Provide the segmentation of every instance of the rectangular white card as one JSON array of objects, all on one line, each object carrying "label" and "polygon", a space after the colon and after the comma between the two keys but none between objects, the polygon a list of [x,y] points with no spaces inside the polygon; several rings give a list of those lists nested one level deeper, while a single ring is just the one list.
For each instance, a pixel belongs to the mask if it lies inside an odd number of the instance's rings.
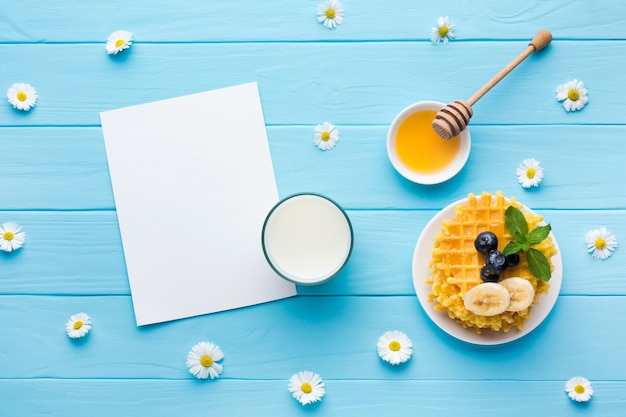
[{"label": "rectangular white card", "polygon": [[145,325],[257,304],[296,295],[295,286],[275,274],[264,259],[261,243],[261,232],[265,217],[278,198],[270,152],[257,84],[249,83],[216,90],[104,112],[100,114],[106,151],[137,325]]}]

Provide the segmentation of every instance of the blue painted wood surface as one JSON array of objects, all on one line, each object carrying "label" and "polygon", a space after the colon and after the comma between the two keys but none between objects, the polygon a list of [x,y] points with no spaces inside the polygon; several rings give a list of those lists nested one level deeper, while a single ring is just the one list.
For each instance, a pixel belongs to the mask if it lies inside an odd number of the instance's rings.
[{"label": "blue painted wood surface", "polygon": [[[626,235],[626,208],[624,150],[626,102],[621,88],[626,82],[626,5],[613,1],[440,2],[344,0],[345,22],[333,31],[315,22],[316,1],[149,2],[63,0],[56,2],[0,2],[0,90],[20,81],[34,85],[41,98],[30,113],[17,112],[6,102],[0,108],[0,222],[15,220],[27,230],[27,245],[13,254],[0,253],[0,416],[130,416],[281,415],[358,416],[398,415],[623,416],[626,403],[626,340],[621,330],[626,319],[625,263],[620,249],[607,261],[594,260],[585,251],[584,234],[604,225],[620,239]],[[306,190],[328,194],[347,209],[355,230],[355,249],[346,270],[328,284],[298,288],[298,298],[142,328],[136,328],[98,114],[106,110],[252,81],[258,81],[280,196]],[[413,293],[411,257],[422,228],[438,210],[470,193],[485,190],[513,195],[545,217],[557,236],[564,263],[563,287],[553,312],[540,327],[519,341],[496,347],[476,347],[449,337],[429,321]],[[422,100],[448,101],[469,96],[524,48],[530,38],[541,28],[551,29],[555,40],[546,50],[530,57],[475,105],[470,127],[473,144],[468,165],[450,182],[428,187],[411,184],[396,173],[387,159],[385,143],[388,124],[405,105]],[[190,346],[202,340],[214,341],[225,350],[224,373],[217,381],[197,381],[186,371],[185,358]],[[377,336],[390,329],[404,330],[414,341],[414,358],[403,367],[386,366],[376,355]],[[328,393],[320,404],[302,408],[286,391],[288,377],[305,368],[322,374]],[[581,112],[567,113],[555,99],[555,87],[575,78],[585,81],[591,102]],[[516,183],[515,166],[528,157],[539,159],[547,175],[538,189],[524,190]],[[589,404],[573,404],[562,390],[566,381],[577,374],[591,379],[596,393]],[[324,153],[313,146],[313,127],[326,120],[338,125],[342,137],[337,147]],[[84,340],[72,341],[63,333],[66,318],[81,310],[91,315],[94,329]],[[439,15],[453,19],[458,38],[447,46],[432,46],[428,36]],[[130,49],[113,58],[104,52],[105,37],[119,28],[133,31],[136,40]],[[177,219],[164,219],[163,226],[175,231]]]}]

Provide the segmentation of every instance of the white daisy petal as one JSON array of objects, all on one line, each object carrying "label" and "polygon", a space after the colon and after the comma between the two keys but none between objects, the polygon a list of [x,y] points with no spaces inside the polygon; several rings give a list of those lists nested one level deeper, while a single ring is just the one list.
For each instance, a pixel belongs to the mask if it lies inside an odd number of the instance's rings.
[{"label": "white daisy petal", "polygon": [[524,188],[536,187],[540,184],[544,176],[543,172],[543,168],[539,165],[539,161],[538,161],[533,158],[530,158],[525,160],[517,167],[516,172],[518,177],[518,181],[522,186]]},{"label": "white daisy petal", "polygon": [[451,22],[448,16],[443,17],[439,17],[437,20],[437,27],[432,27],[430,39],[433,44],[437,44],[442,43],[445,45],[447,45],[449,41],[455,38],[456,36],[454,32],[455,25]]},{"label": "white daisy petal", "polygon": [[7,91],[6,95],[9,102],[13,107],[19,110],[25,111],[29,110],[36,105],[38,97],[36,90],[30,84],[22,83],[16,83],[11,86]]},{"label": "white daisy petal", "polygon": [[323,23],[324,26],[330,29],[333,29],[343,22],[344,14],[344,9],[342,5],[336,0],[326,0],[325,2],[318,5],[317,12],[317,19],[319,23]]},{"label": "white daisy petal", "polygon": [[379,339],[377,345],[378,354],[381,359],[393,365],[397,365],[406,362],[411,358],[412,352],[412,343],[408,336],[402,332],[395,330],[385,332]]},{"label": "white daisy petal", "polygon": [[69,337],[73,339],[85,337],[91,328],[91,321],[89,317],[86,313],[81,313],[73,314],[70,318],[66,323],[65,328],[66,332]]},{"label": "white daisy petal", "polygon": [[610,257],[617,247],[618,243],[615,235],[606,229],[606,227],[601,227],[598,229],[589,231],[585,236],[585,240],[587,247],[587,251],[591,254],[593,258],[603,260]]},{"label": "white daisy petal", "polygon": [[322,150],[327,150],[333,148],[339,140],[339,132],[337,128],[333,124],[328,122],[324,122],[324,123],[317,125],[314,130],[314,145]]},{"label": "white daisy petal", "polygon": [[129,48],[132,44],[132,33],[128,31],[120,30],[112,33],[107,39],[105,47],[108,54],[114,55],[120,52]]},{"label": "white daisy petal", "polygon": [[563,108],[564,107],[567,112],[568,110],[568,112],[572,110],[574,106],[574,104],[571,100],[567,99],[563,104]]},{"label": "white daisy petal", "polygon": [[587,90],[584,86],[583,82],[575,79],[557,87],[556,92],[556,99],[563,102],[562,104],[566,112],[582,110],[588,102]]},{"label": "white daisy petal", "polygon": [[325,395],[325,384],[320,376],[310,371],[301,371],[291,377],[289,381],[288,388],[294,398],[299,401],[303,405],[305,405],[319,401]]},{"label": "white daisy petal", "polygon": [[594,393],[594,391],[590,381],[583,377],[579,376],[572,378],[568,380],[565,386],[565,391],[572,400],[579,402],[586,402],[590,400]]},{"label": "white daisy petal", "polygon": [[2,227],[0,227],[0,250],[7,252],[11,252],[22,247],[25,241],[25,234],[22,230],[21,226],[15,222],[7,222],[2,224]]},{"label": "white daisy petal", "polygon": [[187,356],[186,364],[190,373],[199,379],[206,379],[209,377],[213,379],[217,378],[223,371],[223,365],[216,363],[224,358],[224,355],[221,349],[215,344],[208,342],[200,342],[192,347]]}]

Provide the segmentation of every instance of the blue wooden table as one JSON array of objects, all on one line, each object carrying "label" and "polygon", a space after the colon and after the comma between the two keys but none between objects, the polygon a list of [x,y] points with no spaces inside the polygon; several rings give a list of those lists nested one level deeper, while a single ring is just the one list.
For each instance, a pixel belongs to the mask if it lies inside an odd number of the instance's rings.
[{"label": "blue wooden table", "polygon": [[[0,222],[17,221],[27,233],[26,245],[13,253],[0,253],[0,415],[5,416],[286,416],[458,416],[623,416],[626,405],[626,339],[622,333],[626,315],[626,263],[619,248],[607,261],[594,260],[586,251],[585,233],[604,225],[620,239],[626,238],[625,152],[626,6],[613,0],[540,2],[460,1],[439,2],[344,0],[345,21],[333,31],[316,22],[317,1],[108,1],[8,2],[0,3],[0,89],[21,81],[33,85],[40,97],[30,112],[17,111],[7,102],[0,106]],[[254,81],[258,82],[280,196],[309,190],[330,196],[346,209],[354,227],[355,247],[347,267],[329,284],[299,288],[297,298],[140,328],[136,327],[99,117],[102,111]],[[541,326],[520,340],[499,346],[475,346],[448,336],[428,319],[414,292],[411,270],[413,250],[423,227],[440,209],[470,193],[500,190],[515,197],[545,217],[558,239],[563,261],[563,284],[555,308]],[[396,173],[386,157],[387,126],[403,107],[420,100],[450,101],[469,96],[525,47],[536,31],[546,28],[555,36],[549,48],[531,56],[475,105],[471,123],[472,149],[467,166],[453,179],[437,186],[417,186]],[[184,366],[188,349],[204,339],[219,344],[225,354],[223,375],[214,381],[197,381]],[[375,343],[382,332],[398,328],[414,340],[414,357],[403,366],[391,366],[378,359]],[[303,407],[286,390],[289,376],[305,368],[321,374],[328,392],[320,403]],[[573,79],[584,80],[591,101],[582,111],[567,113],[555,98],[555,87]],[[515,167],[526,158],[536,158],[546,170],[541,186],[526,191],[517,182]],[[591,380],[596,393],[589,403],[573,403],[564,392],[565,381],[578,374]],[[313,128],[326,120],[340,129],[340,143],[324,153],[313,146]],[[88,312],[94,325],[87,338],[72,342],[63,328],[71,313]],[[451,16],[458,37],[447,45],[433,45],[428,37],[439,16]],[[119,29],[132,31],[135,40],[130,49],[112,57],[103,48],[108,34]],[[164,219],[162,227],[175,236],[177,219]]]}]

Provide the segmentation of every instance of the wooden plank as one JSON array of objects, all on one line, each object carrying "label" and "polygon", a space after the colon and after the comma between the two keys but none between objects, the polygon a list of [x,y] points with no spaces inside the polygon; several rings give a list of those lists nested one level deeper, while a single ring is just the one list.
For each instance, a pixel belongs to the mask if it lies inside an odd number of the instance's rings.
[{"label": "wooden plank", "polygon": [[[13,253],[0,253],[0,294],[27,294],[126,295],[130,294],[116,214],[112,211],[98,212],[1,212],[2,221],[13,220],[23,225],[27,234],[27,242],[23,248]],[[391,211],[348,210],[348,214],[354,227],[355,245],[351,258],[345,269],[334,279],[323,285],[298,288],[300,294],[319,295],[414,295],[411,267],[414,249],[422,229],[436,212],[431,210]],[[623,265],[619,248],[612,258],[604,261],[593,259],[586,251],[584,236],[588,231],[604,225],[620,239],[626,235],[626,211],[569,211],[541,210],[541,213],[552,226],[558,241],[564,265],[562,295],[626,295],[626,282],[623,278]]]},{"label": "wooden plank", "polygon": [[[259,83],[266,124],[316,124],[326,120],[338,125],[361,124],[388,124],[402,108],[416,101],[431,100],[446,102],[468,97],[527,46],[527,41],[506,42],[473,42],[455,43],[439,49],[428,43],[400,42],[287,42],[216,44],[209,43],[161,44],[138,44],[122,56],[111,57],[103,53],[101,44],[0,44],[0,56],[12,58],[0,62],[0,70],[7,86],[14,82],[28,82],[36,88],[40,98],[35,109],[27,114],[4,105],[0,107],[0,126],[99,125],[99,112],[132,105],[254,81]],[[626,67],[626,41],[556,41],[548,48],[530,57],[474,106],[473,124],[622,124],[626,106],[616,85],[624,82],[625,75],[614,69]],[[556,87],[574,78],[584,81],[589,90],[590,102],[583,112],[567,113],[555,99]],[[594,66],[581,66],[579,62],[594,62]]]},{"label": "wooden plank", "polygon": [[[440,209],[472,192],[501,190],[508,196],[513,195],[532,208],[583,209],[622,209],[626,207],[626,194],[618,192],[626,181],[626,173],[620,151],[626,126],[476,126],[471,128],[473,140],[472,150],[466,167],[452,180],[435,186],[422,186],[411,183],[396,172],[387,158],[386,149],[387,126],[339,126],[341,141],[332,151],[322,152],[313,146],[313,125],[307,126],[268,126],[268,135],[279,193],[284,196],[303,191],[321,192],[335,198],[347,209]],[[114,204],[103,142],[100,128],[0,128],[0,193],[11,198],[3,198],[1,208],[6,210],[45,209],[75,210],[114,209]],[[517,182],[515,169],[525,158],[537,158],[545,169],[545,178],[539,188],[524,190]],[[548,140],[563,152],[555,152],[545,145]]]},{"label": "wooden plank", "polygon": [[[623,136],[623,126],[471,126],[472,148],[466,167],[455,177],[444,183],[432,186],[422,186],[406,180],[395,171],[387,157],[386,144],[387,126],[340,126],[340,143],[330,151],[321,152],[312,145],[313,128],[269,127],[268,130],[279,192],[283,195],[309,190],[318,191],[336,197],[342,205],[349,208],[440,209],[472,192],[501,190],[508,196],[515,196],[529,206],[535,208],[580,209],[604,208],[619,209],[626,207],[626,196],[616,191],[626,182],[626,173],[620,152],[613,151],[621,148],[619,142]],[[537,158],[545,170],[543,183],[537,188],[526,190],[517,183],[516,168],[526,158]]]},{"label": "wooden plank", "polygon": [[[563,380],[580,373],[590,379],[624,381],[623,362],[623,340],[616,336],[626,319],[625,296],[562,296],[544,323],[522,339],[500,346],[476,346],[457,340],[439,330],[425,315],[415,297],[345,297],[301,296],[257,306],[140,328],[135,327],[130,297],[87,297],[1,296],[0,301],[0,326],[3,330],[2,356],[7,358],[0,369],[0,378],[175,379],[193,379],[184,363],[189,348],[201,341],[211,341],[221,346],[225,354],[223,379],[286,379],[298,370],[311,369],[329,379],[407,379],[468,381],[511,380],[522,381]],[[393,328],[403,331],[414,341],[414,358],[403,366],[394,367],[383,362],[377,357],[376,342],[381,334]],[[69,316],[81,311],[90,315],[93,327],[85,339],[73,341],[65,335],[64,325]]]},{"label": "wooden plank", "polygon": [[[193,0],[180,4],[164,1],[154,1],[149,8],[141,3],[113,0],[105,2],[67,0],[55,3],[53,7],[37,6],[27,2],[0,6],[1,41],[38,42],[104,42],[109,33],[120,28],[133,31],[138,42],[206,42],[276,40],[369,40],[414,39],[428,42],[431,28],[439,16],[450,15],[456,26],[457,42],[470,39],[530,39],[539,28],[549,28],[557,37],[571,39],[626,39],[626,32],[621,24],[613,24],[616,17],[623,16],[624,8],[621,3],[608,0],[595,1],[591,4],[582,0],[574,1],[507,3],[491,0],[473,4],[460,0],[450,0],[434,9],[430,3],[407,0],[399,0],[385,8],[373,0],[341,1],[345,9],[345,22],[332,32],[316,22],[316,9],[321,0],[293,1],[274,1],[271,6],[251,0],[232,2],[211,2]],[[585,19],[584,25],[579,23],[582,15]]]},{"label": "wooden plank", "polygon": [[228,380],[204,381],[134,380],[0,380],[0,395],[2,410],[13,417],[27,417],[45,415],[71,417],[108,417],[115,414],[169,417],[173,415],[191,417],[213,415],[243,416],[256,415],[311,415],[327,417],[354,415],[375,417],[392,412],[395,417],[427,415],[445,417],[465,415],[524,417],[530,415],[561,417],[600,415],[604,417],[622,417],[623,395],[626,384],[622,381],[591,381],[596,393],[589,403],[578,404],[568,399],[563,387],[570,375],[564,375],[565,379],[549,381],[444,381],[396,380],[392,378],[382,381],[358,380],[325,380],[327,393],[321,402],[303,407],[292,398],[286,387],[289,374],[278,380]]},{"label": "wooden plank", "polygon": [[23,209],[114,209],[113,197],[104,144],[100,128],[75,129],[61,128],[0,128],[0,191],[4,197],[0,206],[5,210],[18,208]]}]

